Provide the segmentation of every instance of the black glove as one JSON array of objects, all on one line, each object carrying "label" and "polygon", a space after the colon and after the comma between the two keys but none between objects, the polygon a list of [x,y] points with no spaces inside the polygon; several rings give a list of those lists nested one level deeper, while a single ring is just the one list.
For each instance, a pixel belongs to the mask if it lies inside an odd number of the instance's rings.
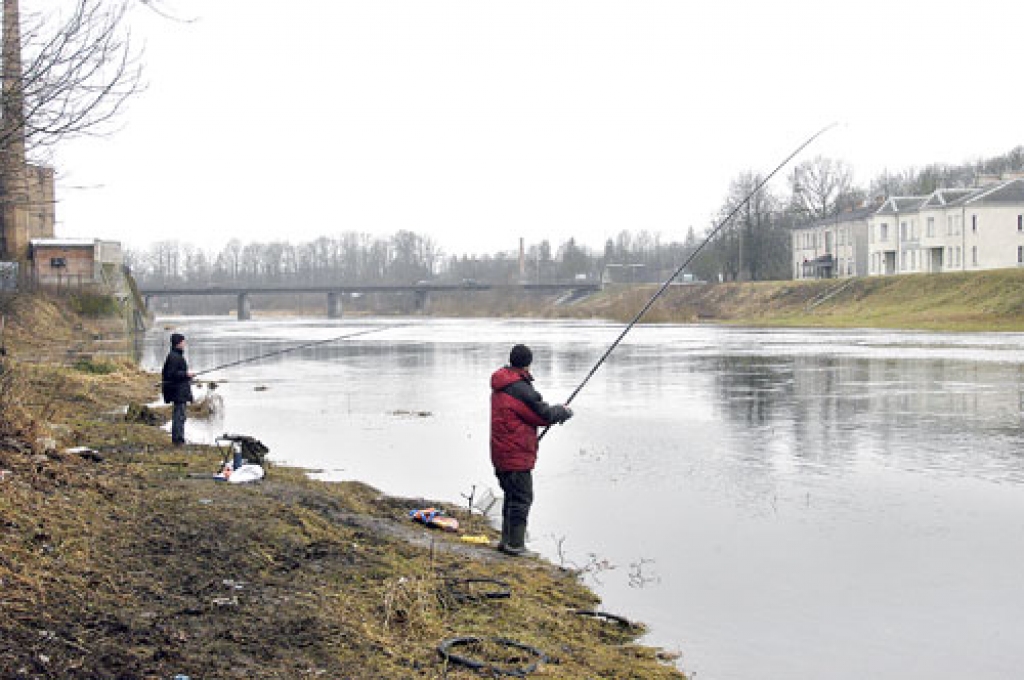
[{"label": "black glove", "polygon": [[562,405],[560,408],[562,411],[562,416],[558,422],[563,423],[568,420],[574,415],[572,410],[567,406]]}]

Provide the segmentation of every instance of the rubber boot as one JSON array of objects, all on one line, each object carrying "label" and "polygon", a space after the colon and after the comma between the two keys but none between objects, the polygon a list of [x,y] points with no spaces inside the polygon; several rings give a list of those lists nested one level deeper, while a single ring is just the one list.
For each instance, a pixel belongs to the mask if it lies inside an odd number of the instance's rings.
[{"label": "rubber boot", "polygon": [[537,556],[535,552],[528,550],[525,546],[525,540],[527,527],[526,523],[512,524],[508,531],[508,539],[501,552],[514,556]]},{"label": "rubber boot", "polygon": [[502,522],[502,526],[501,537],[497,549],[504,552],[510,541],[509,534],[509,524],[504,518]]}]

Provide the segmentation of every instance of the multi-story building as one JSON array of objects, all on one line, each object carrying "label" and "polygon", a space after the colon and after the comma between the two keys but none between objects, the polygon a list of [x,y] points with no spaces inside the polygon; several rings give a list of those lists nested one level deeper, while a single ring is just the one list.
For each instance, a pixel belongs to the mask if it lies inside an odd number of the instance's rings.
[{"label": "multi-story building", "polygon": [[792,270],[794,279],[811,278],[842,278],[867,275],[869,219],[875,208],[859,208],[833,217],[821,219],[794,229],[792,233]]},{"label": "multi-story building", "polygon": [[926,272],[966,271],[1024,266],[1024,177],[1014,177],[971,189],[940,189],[926,196],[889,198],[869,219],[869,275],[877,275]]},{"label": "multi-story building", "polygon": [[793,278],[842,278],[852,276],[982,270],[1024,266],[1024,174],[1002,179],[990,178],[981,187],[940,189],[925,196],[889,197],[879,207],[866,208],[813,222],[794,229],[792,233]]}]

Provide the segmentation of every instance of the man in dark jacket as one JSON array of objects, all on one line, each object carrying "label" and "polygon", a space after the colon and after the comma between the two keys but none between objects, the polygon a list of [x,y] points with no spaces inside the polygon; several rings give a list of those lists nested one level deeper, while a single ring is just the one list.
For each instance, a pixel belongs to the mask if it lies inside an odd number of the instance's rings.
[{"label": "man in dark jacket", "polygon": [[184,356],[185,342],[185,337],[178,333],[173,333],[170,339],[171,348],[164,363],[162,371],[162,394],[164,402],[173,404],[171,436],[173,445],[185,445],[184,430],[187,404],[193,401],[193,397],[191,389],[191,379],[195,374],[188,371],[188,366]]},{"label": "man in dark jacket", "polygon": [[574,414],[568,407],[561,405],[548,405],[532,386],[533,378],[529,370],[532,360],[532,351],[524,345],[517,345],[511,349],[509,364],[493,373],[491,379],[491,433],[490,438],[491,460],[504,495],[502,511],[502,535],[498,549],[510,555],[524,555],[528,515],[533,499],[532,471],[536,461],[538,446],[537,427],[565,422]]}]

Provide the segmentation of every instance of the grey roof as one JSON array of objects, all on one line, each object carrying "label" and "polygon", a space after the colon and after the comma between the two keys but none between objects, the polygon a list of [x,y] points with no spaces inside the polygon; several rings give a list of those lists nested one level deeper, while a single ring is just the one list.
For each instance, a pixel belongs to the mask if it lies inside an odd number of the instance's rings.
[{"label": "grey roof", "polygon": [[983,188],[964,200],[964,204],[976,205],[981,204],[1024,203],[1024,178],[1005,181],[993,186]]},{"label": "grey roof", "polygon": [[877,210],[875,214],[888,214],[903,213],[916,210],[920,208],[927,198],[922,196],[912,196],[908,197],[891,197]]},{"label": "grey roof", "polygon": [[922,209],[951,207],[961,205],[1012,204],[1024,204],[1024,178],[1015,178],[984,187],[964,188],[946,188],[938,189],[926,196],[898,196],[890,197],[878,208],[861,208],[831,217],[818,219],[793,227],[797,229],[807,229],[867,219],[872,215],[889,215],[900,213],[914,212]]},{"label": "grey roof", "polygon": [[843,212],[837,215],[823,218],[819,218],[803,224],[796,225],[794,229],[806,229],[827,226],[833,226],[837,224],[866,220],[877,210],[873,207],[865,207]]},{"label": "grey roof", "polygon": [[976,192],[977,188],[942,188],[935,191],[927,197],[920,207],[922,209],[944,207],[954,204],[960,201]]}]

